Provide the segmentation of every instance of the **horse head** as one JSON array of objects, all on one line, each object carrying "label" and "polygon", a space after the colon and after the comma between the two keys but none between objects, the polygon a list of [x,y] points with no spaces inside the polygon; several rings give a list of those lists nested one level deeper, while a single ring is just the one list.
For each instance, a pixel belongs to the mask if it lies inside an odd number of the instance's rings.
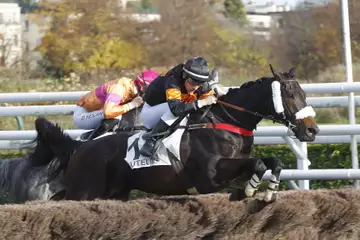
[{"label": "horse head", "polygon": [[273,67],[270,65],[274,77],[264,77],[254,81],[247,82],[239,88],[230,88],[228,92],[219,98],[218,104],[212,107],[210,111],[215,118],[223,122],[231,123],[243,128],[250,130],[254,130],[259,122],[263,119],[268,119],[282,124],[291,129],[297,138],[301,141],[314,141],[319,129],[314,119],[315,113],[312,107],[307,104],[306,99],[306,94],[296,80],[295,73],[295,68],[291,68],[288,72],[280,73],[275,71]]},{"label": "horse head", "polygon": [[314,141],[316,136],[319,132],[318,126],[314,118],[316,114],[313,108],[306,103],[306,95],[304,91],[296,80],[295,72],[296,68],[291,68],[289,72],[281,73],[276,72],[272,66],[270,65],[271,70],[275,78],[272,84],[272,94],[273,110],[276,112],[271,115],[279,115],[283,117],[279,120],[286,124],[300,141],[307,141],[309,142]]}]

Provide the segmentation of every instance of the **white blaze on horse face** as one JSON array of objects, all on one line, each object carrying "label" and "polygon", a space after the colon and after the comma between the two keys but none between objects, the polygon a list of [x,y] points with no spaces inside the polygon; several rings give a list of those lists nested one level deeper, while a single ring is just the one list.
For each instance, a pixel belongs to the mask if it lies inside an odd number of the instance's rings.
[{"label": "white blaze on horse face", "polygon": [[298,111],[295,115],[296,119],[299,120],[309,117],[315,117],[316,115],[315,111],[314,110],[311,106],[307,106]]},{"label": "white blaze on horse face", "polygon": [[279,81],[273,81],[271,85],[272,90],[272,94],[274,106],[274,108],[277,113],[281,113],[284,112],[284,108],[282,103],[281,90],[281,85]]}]

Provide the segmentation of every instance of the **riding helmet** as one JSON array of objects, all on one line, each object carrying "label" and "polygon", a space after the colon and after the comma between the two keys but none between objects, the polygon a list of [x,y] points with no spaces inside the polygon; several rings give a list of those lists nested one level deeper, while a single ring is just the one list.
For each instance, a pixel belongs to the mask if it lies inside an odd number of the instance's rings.
[{"label": "riding helmet", "polygon": [[186,76],[198,82],[208,82],[210,79],[210,73],[207,61],[202,57],[195,57],[190,59],[185,63],[183,69]]}]

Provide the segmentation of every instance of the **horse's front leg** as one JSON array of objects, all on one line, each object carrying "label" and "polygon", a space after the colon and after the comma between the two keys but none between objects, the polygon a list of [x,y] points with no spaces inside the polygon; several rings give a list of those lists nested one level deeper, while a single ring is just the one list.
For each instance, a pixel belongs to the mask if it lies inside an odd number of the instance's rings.
[{"label": "horse's front leg", "polygon": [[252,158],[253,164],[252,163],[253,169],[253,173],[245,188],[245,193],[246,197],[251,197],[255,196],[256,192],[257,191],[260,184],[263,176],[265,173],[267,169],[266,165],[264,163],[261,159],[257,158]]},{"label": "horse's front leg", "polygon": [[[237,189],[232,191],[229,198],[230,201],[238,201],[242,200],[247,197],[251,197],[255,196],[256,192],[258,189],[260,185],[262,178],[265,173],[267,169],[266,165],[264,163],[261,159],[257,158],[251,158],[249,159],[248,160],[248,164],[246,164],[242,170],[243,173],[245,173],[246,177],[244,180],[247,181],[246,185],[244,189]],[[247,160],[243,160],[241,161],[245,161]]]},{"label": "horse's front leg", "polygon": [[272,202],[276,201],[280,180],[280,175],[282,168],[282,162],[280,159],[271,157],[269,158],[263,158],[262,160],[265,165],[266,165],[267,169],[271,170],[271,178],[270,178],[268,186],[264,196],[264,201],[267,202]]}]

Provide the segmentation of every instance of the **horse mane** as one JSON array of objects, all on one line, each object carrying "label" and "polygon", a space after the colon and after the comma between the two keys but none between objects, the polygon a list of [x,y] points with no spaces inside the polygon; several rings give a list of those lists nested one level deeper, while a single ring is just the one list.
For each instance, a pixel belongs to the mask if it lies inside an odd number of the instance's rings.
[{"label": "horse mane", "polygon": [[[52,161],[55,156],[55,154],[45,139],[45,137],[41,134],[39,134],[40,132],[38,127],[36,123],[35,124],[37,133],[38,133],[35,139],[28,142],[22,145],[23,147],[27,147],[34,148],[34,144],[36,146],[35,147],[34,151],[28,153],[26,157],[28,164],[29,164],[33,167],[43,166],[48,164]],[[60,134],[66,138],[71,138],[58,124],[54,124],[54,127],[59,134],[60,131]]]},{"label": "horse mane", "polygon": [[270,77],[262,77],[253,81],[250,81],[246,82],[240,86],[240,89],[246,89],[254,86],[255,85],[262,83],[266,81],[271,81],[274,79]]},{"label": "horse mane", "polygon": [[[50,137],[48,135],[52,135],[50,136],[54,141],[54,142],[68,140],[73,140],[68,133],[66,133],[64,129],[62,129],[58,123],[52,124],[54,123],[51,123],[47,120],[44,118],[38,118],[36,121],[35,125],[38,132],[39,133],[40,128],[36,125],[40,122],[44,122],[45,120],[45,124],[50,124],[51,126],[52,131],[46,131],[45,133],[47,136],[45,137]],[[45,136],[41,136],[44,141],[46,143],[45,139],[43,139]]]},{"label": "horse mane", "polygon": [[239,91],[245,90],[259,85],[265,82],[272,82],[274,79],[274,77],[262,77],[253,81],[249,81],[242,84],[240,87],[236,88],[229,88],[228,92],[227,94],[220,97],[222,100],[226,98],[226,96],[229,96],[229,94],[236,93]]},{"label": "horse mane", "polygon": [[32,146],[35,145],[35,147],[34,151],[30,152],[27,153],[27,157],[26,155],[25,158],[31,166],[35,167],[37,166],[41,166],[45,165],[51,161],[54,156],[54,154],[51,149],[49,145],[44,141],[43,141],[42,137],[38,134],[38,136],[33,140],[25,144],[28,146]]}]

